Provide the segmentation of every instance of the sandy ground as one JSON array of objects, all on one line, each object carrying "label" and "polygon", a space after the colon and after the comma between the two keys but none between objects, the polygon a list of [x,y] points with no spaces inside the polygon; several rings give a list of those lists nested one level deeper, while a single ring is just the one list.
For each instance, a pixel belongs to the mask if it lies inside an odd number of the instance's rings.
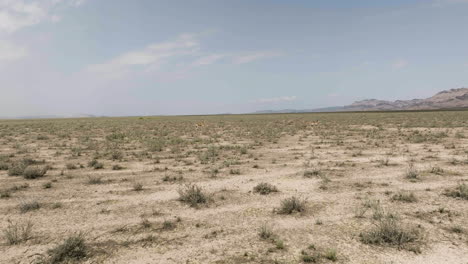
[{"label": "sandy ground", "polygon": [[[8,175],[8,170],[0,170],[0,189],[10,194],[0,199],[0,263],[50,263],[50,250],[72,235],[82,233],[87,245],[86,257],[79,259],[64,259],[65,263],[304,263],[304,252],[319,252],[318,263],[455,263],[468,264],[468,200],[446,195],[468,181],[468,115],[467,111],[443,113],[359,114],[313,115],[270,115],[239,118],[226,117],[221,120],[208,117],[195,117],[181,120],[104,119],[23,121],[0,121],[1,142],[0,151],[5,163],[10,165],[26,157],[45,162],[38,165],[50,167],[45,176],[35,179]],[[413,247],[365,243],[360,235],[379,225],[370,208],[364,209],[368,201],[375,201],[383,211],[397,215],[399,224],[417,229],[420,235]],[[195,208],[179,200],[179,190],[188,184],[197,184],[208,197],[208,202]],[[4,233],[14,224],[21,226],[29,222],[33,225],[29,238],[11,246]],[[277,212],[283,200],[293,196],[305,201],[305,211],[285,215]],[[146,138],[168,137],[184,139],[184,143],[167,142],[160,151],[147,150]],[[280,191],[263,196],[252,190],[258,183],[271,183]],[[395,195],[403,191],[414,194],[416,201],[408,202],[392,199]],[[263,225],[274,233],[274,239],[262,239],[258,234]],[[35,201],[41,205],[39,209],[22,212],[20,206]],[[105,167],[97,170],[87,165],[95,157]],[[406,176],[411,163],[417,176],[412,179]],[[257,133],[278,126],[274,135]],[[68,169],[66,164],[77,164],[77,169]],[[116,150],[121,154],[118,158],[111,159]],[[135,183],[141,184],[143,190],[135,190]],[[332,251],[336,253],[336,259],[326,254]],[[156,127],[164,127],[164,136]],[[121,170],[111,169],[118,164]],[[26,184],[27,188],[13,188]]]}]

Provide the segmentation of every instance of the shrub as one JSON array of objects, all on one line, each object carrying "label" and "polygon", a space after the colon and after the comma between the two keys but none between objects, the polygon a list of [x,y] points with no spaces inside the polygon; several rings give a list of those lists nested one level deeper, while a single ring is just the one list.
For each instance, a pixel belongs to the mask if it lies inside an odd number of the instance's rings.
[{"label": "shrub", "polygon": [[462,226],[456,225],[451,227],[450,226],[449,231],[450,231],[454,233],[462,234],[465,233],[465,229]]},{"label": "shrub", "polygon": [[196,207],[200,204],[204,204],[208,202],[208,198],[206,194],[203,192],[202,188],[194,184],[192,185],[187,185],[183,188],[179,189],[178,194],[179,192],[179,201],[189,204],[192,207]]},{"label": "shrub", "polygon": [[441,167],[435,166],[436,167],[432,167],[430,172],[434,174],[441,175],[445,172],[444,171]]},{"label": "shrub", "polygon": [[152,223],[147,219],[142,219],[141,223],[140,223],[143,228],[147,228],[146,229],[151,227],[152,225]]},{"label": "shrub", "polygon": [[8,170],[9,168],[8,162],[7,164],[5,161],[0,161],[0,170]]},{"label": "shrub", "polygon": [[311,245],[306,249],[301,251],[301,258],[303,262],[308,263],[321,263],[323,258],[327,259],[333,262],[337,261],[338,260],[337,253],[336,249],[328,249],[324,251],[324,250],[316,248],[315,245]]},{"label": "shrub", "polygon": [[102,184],[103,182],[102,177],[93,176],[89,176],[88,179],[88,184]]},{"label": "shrub", "polygon": [[258,234],[261,239],[265,240],[269,239],[273,239],[274,238],[274,234],[272,230],[265,224],[263,224],[259,229]]},{"label": "shrub", "polygon": [[419,173],[416,168],[415,168],[413,163],[410,163],[408,166],[405,176],[408,180],[409,179],[413,180],[418,179]]},{"label": "shrub", "polygon": [[408,244],[417,242],[422,238],[420,230],[415,227],[404,227],[398,219],[390,217],[384,217],[377,223],[376,227],[368,231],[364,232],[360,234],[360,238],[363,243],[370,244],[380,245],[395,246],[399,248],[408,248]]},{"label": "shrub", "polygon": [[321,257],[320,253],[318,252],[313,252],[312,254],[307,252],[303,250],[301,253],[301,260],[305,263],[316,263],[320,261]]},{"label": "shrub", "polygon": [[337,261],[338,257],[337,259],[337,253],[335,249],[328,249],[323,255],[323,257],[334,262]]},{"label": "shrub", "polygon": [[166,143],[165,142],[163,139],[153,139],[147,143],[148,147],[148,150],[152,152],[159,152],[163,151],[164,148]]},{"label": "shrub", "polygon": [[119,151],[113,151],[111,154],[111,159],[114,160],[119,160],[123,159],[123,153]]},{"label": "shrub", "polygon": [[27,166],[27,165],[22,162],[16,162],[9,166],[8,171],[8,175],[11,176],[20,176],[22,175],[24,171]]},{"label": "shrub", "polygon": [[276,249],[285,249],[285,245],[283,240],[276,239],[278,240],[275,241],[275,245]]},{"label": "shrub", "polygon": [[165,220],[162,225],[162,229],[165,230],[172,230],[176,228],[176,223],[172,221],[166,220]]},{"label": "shrub", "polygon": [[291,214],[295,212],[304,212],[306,208],[305,206],[306,204],[305,200],[302,200],[294,196],[293,197],[285,199],[281,201],[281,205],[278,211],[278,213],[283,214]]},{"label": "shrub", "polygon": [[9,198],[11,197],[11,193],[10,190],[0,190],[0,198]]},{"label": "shrub", "polygon": [[321,172],[320,173],[320,169],[315,168],[311,170],[307,170],[305,171],[304,172],[303,176],[307,178],[310,178],[315,176],[319,176]]},{"label": "shrub", "polygon": [[11,176],[19,176],[23,175],[24,172],[27,167],[33,165],[43,164],[46,162],[44,161],[39,161],[29,158],[24,158],[24,159],[17,161],[10,165],[8,169],[8,175]]},{"label": "shrub", "polygon": [[143,185],[140,183],[134,183],[133,186],[133,190],[135,191],[139,191],[143,190]]},{"label": "shrub", "polygon": [[31,238],[32,228],[33,228],[33,224],[29,221],[23,224],[18,223],[14,223],[9,220],[8,221],[9,223],[7,227],[3,232],[8,245],[14,245],[19,244],[28,240]]},{"label": "shrub", "polygon": [[392,200],[397,201],[407,202],[408,203],[417,202],[417,199],[413,192],[400,192],[399,193],[394,195],[392,198]]},{"label": "shrub", "polygon": [[88,163],[88,167],[91,167],[97,170],[97,169],[101,169],[105,167],[104,166],[103,163],[98,162],[98,160],[94,159],[92,160]]},{"label": "shrub", "polygon": [[254,187],[253,191],[262,195],[266,195],[273,192],[278,192],[278,190],[275,186],[268,183],[260,183]]},{"label": "shrub", "polygon": [[26,202],[22,202],[19,206],[20,212],[23,213],[29,212],[30,211],[37,210],[42,206],[36,201],[30,201]]},{"label": "shrub", "polygon": [[121,170],[125,168],[117,164],[112,166],[112,170]]},{"label": "shrub", "polygon": [[50,258],[48,262],[52,264],[68,262],[72,261],[81,260],[87,257],[89,249],[85,242],[84,236],[81,234],[73,235],[67,238],[63,243],[48,251]]},{"label": "shrub", "polygon": [[74,170],[78,168],[77,167],[75,164],[71,163],[67,163],[66,165],[66,169],[70,170]]},{"label": "shrub", "polygon": [[47,182],[45,183],[41,186],[45,189],[50,189],[52,186],[52,182]]},{"label": "shrub", "polygon": [[46,174],[48,169],[46,166],[42,167],[34,166],[27,166],[23,172],[23,177],[26,179],[34,179],[42,177]]},{"label": "shrub", "polygon": [[468,185],[464,184],[459,184],[455,189],[451,191],[447,191],[446,194],[448,196],[459,198],[463,199],[468,200]]},{"label": "shrub", "polygon": [[229,173],[232,175],[240,175],[241,174],[240,169],[230,169]]},{"label": "shrub", "polygon": [[166,182],[182,181],[183,180],[183,176],[179,175],[181,176],[172,176],[172,177],[168,175],[166,175],[161,179],[165,182]]}]

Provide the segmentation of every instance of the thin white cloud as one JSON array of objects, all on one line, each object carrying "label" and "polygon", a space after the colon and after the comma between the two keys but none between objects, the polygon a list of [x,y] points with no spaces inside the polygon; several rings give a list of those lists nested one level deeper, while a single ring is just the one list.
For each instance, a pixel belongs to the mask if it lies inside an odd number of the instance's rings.
[{"label": "thin white cloud", "polygon": [[251,62],[262,59],[269,58],[281,55],[279,52],[267,51],[260,51],[246,54],[238,53],[244,55],[234,55],[227,53],[200,53],[200,38],[203,34],[181,34],[173,40],[151,44],[141,49],[127,52],[117,56],[106,62],[90,65],[85,69],[89,72],[100,74],[107,77],[114,78],[120,78],[132,72],[149,72],[154,73],[163,69],[164,66],[171,66],[174,71],[185,71],[193,67],[206,66],[221,62],[236,64],[242,64]]},{"label": "thin white cloud", "polygon": [[195,61],[194,61],[192,65],[195,66],[199,66],[210,65],[215,63],[224,58],[228,56],[229,55],[223,54],[213,54],[205,56],[199,58]]},{"label": "thin white cloud", "polygon": [[284,97],[267,98],[263,98],[252,101],[255,103],[270,103],[287,102],[294,101],[298,98],[295,96],[282,96]]},{"label": "thin white cloud", "polygon": [[241,53],[236,55],[230,54],[211,54],[201,57],[194,62],[192,66],[197,66],[210,65],[218,62],[224,59],[227,63],[236,64],[244,64],[253,62],[259,60],[271,58],[283,55],[283,53],[276,51],[258,51],[254,52],[246,53]]},{"label": "thin white cloud", "polygon": [[142,49],[125,53],[114,58],[104,63],[91,65],[87,67],[88,71],[97,73],[110,74],[116,76],[120,76],[137,67],[143,67],[144,70],[154,69],[158,69],[170,60],[179,57],[197,54],[199,47],[199,43],[195,34],[183,34],[178,36],[175,40],[152,44]]},{"label": "thin white cloud", "polygon": [[11,33],[15,32],[23,28],[35,25],[40,23],[43,21],[49,21],[56,22],[59,20],[59,16],[53,12],[54,8],[60,5],[65,6],[71,6],[75,7],[79,6],[85,2],[84,0],[37,0],[33,1],[19,0],[0,0],[0,32]]},{"label": "thin white cloud", "polygon": [[283,55],[282,53],[275,51],[258,51],[260,52],[249,53],[251,54],[238,55],[233,57],[232,62],[235,64],[240,64],[249,63],[257,60],[270,58],[279,56]]},{"label": "thin white cloud", "polygon": [[19,47],[9,42],[0,40],[0,63],[12,61],[20,59],[26,56],[27,52],[25,48]]},{"label": "thin white cloud", "polygon": [[399,59],[395,61],[391,64],[392,68],[396,69],[400,69],[405,67],[410,63],[407,60],[403,59]]}]

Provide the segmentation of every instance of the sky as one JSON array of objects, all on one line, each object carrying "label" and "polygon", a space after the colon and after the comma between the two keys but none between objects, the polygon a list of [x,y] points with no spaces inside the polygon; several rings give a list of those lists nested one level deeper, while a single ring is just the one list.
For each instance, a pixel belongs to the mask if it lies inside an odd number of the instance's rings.
[{"label": "sky", "polygon": [[442,90],[468,86],[468,0],[213,0],[0,0],[0,117],[49,115],[68,116],[83,114],[113,116],[242,113],[271,109],[309,109],[350,104],[354,101],[369,98],[390,100],[428,97]]}]

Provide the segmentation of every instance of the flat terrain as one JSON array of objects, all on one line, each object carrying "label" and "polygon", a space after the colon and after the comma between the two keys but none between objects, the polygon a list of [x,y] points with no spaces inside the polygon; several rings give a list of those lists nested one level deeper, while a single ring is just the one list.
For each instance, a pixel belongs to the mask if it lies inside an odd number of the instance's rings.
[{"label": "flat terrain", "polygon": [[436,112],[344,113],[168,117],[63,119],[49,120],[0,120],[0,263],[360,263],[452,263],[467,264],[468,257],[468,111],[440,111]]}]

